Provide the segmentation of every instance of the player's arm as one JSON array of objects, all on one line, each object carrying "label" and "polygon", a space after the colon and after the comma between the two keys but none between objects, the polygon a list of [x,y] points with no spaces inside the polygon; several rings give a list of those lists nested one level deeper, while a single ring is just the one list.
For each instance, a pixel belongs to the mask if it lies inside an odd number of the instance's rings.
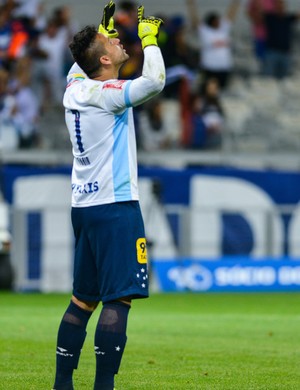
[{"label": "player's arm", "polygon": [[165,85],[165,79],[166,79],[164,62],[160,48],[158,47],[157,40],[160,26],[163,21],[160,19],[152,16],[148,17],[144,17],[144,7],[140,6],[138,9],[138,34],[141,40],[142,47],[144,52],[144,59],[142,72],[142,76],[132,81],[129,87],[127,104],[134,106],[141,104],[148,100],[162,91]]},{"label": "player's arm", "polygon": [[144,49],[144,62],[143,67],[142,76],[132,81],[129,87],[128,98],[128,102],[130,106],[136,106],[143,103],[148,100],[152,97],[160,93],[163,89],[165,85],[165,78],[166,80],[164,61],[161,52],[159,48],[155,46],[149,46]]},{"label": "player's arm", "polygon": [[238,11],[239,11],[241,1],[239,0],[232,0],[228,7],[226,16],[228,20],[232,22],[236,19]]},{"label": "player's arm", "polygon": [[201,22],[200,18],[198,14],[198,10],[196,5],[195,0],[186,0],[187,8],[189,19],[191,23],[191,28],[194,29],[198,29],[199,26]]},{"label": "player's arm", "polygon": [[163,58],[160,50],[157,44],[157,38],[162,20],[158,18],[152,17],[144,18],[143,7],[139,7],[138,12],[138,32],[144,53],[144,62],[141,76],[134,80],[109,80],[103,84],[102,93],[94,88],[91,100],[96,105],[101,106],[107,110],[115,113],[122,112],[125,108],[139,105],[161,92],[165,84],[165,68]]}]

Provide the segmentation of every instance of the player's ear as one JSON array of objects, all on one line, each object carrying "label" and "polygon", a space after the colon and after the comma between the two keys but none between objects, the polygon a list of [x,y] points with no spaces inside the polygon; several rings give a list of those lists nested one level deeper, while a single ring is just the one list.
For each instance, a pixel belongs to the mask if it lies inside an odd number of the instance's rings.
[{"label": "player's ear", "polygon": [[100,57],[100,61],[101,65],[107,65],[111,64],[111,60],[110,60],[109,56],[105,55],[103,55]]}]

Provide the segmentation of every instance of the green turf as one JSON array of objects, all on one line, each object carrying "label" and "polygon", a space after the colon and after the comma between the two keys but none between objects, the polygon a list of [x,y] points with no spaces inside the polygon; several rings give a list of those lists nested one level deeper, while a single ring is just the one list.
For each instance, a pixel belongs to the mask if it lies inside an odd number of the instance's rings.
[{"label": "green turf", "polygon": [[[288,293],[283,294],[153,294],[149,300],[135,301],[131,310],[128,329],[128,341],[119,374],[116,379],[116,390],[218,389],[223,390],[279,389],[300,390],[300,293]],[[0,292],[0,390],[50,390],[53,383],[55,360],[55,345],[57,328],[61,317],[69,301],[69,295],[16,294]],[[92,318],[88,327],[88,335],[82,354],[79,369],[75,372],[74,381],[76,390],[93,389],[94,371],[93,336],[98,312]]]}]

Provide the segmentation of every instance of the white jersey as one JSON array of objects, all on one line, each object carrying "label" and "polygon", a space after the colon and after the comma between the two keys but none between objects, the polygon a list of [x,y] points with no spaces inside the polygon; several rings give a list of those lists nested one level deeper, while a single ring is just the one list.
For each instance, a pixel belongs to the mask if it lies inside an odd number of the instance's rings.
[{"label": "white jersey", "polygon": [[232,69],[233,63],[231,48],[231,36],[230,38],[231,25],[230,21],[226,19],[222,19],[219,27],[215,29],[208,26],[204,24],[201,24],[198,31],[201,44],[202,51],[201,60],[201,67],[206,70],[215,71],[228,71]]},{"label": "white jersey", "polygon": [[138,191],[136,143],[132,108],[148,100],[163,89],[165,81],[165,69],[163,59],[159,48],[155,46],[149,46],[144,49],[144,62],[142,76],[134,80],[112,80],[100,81],[89,79],[75,63],[68,74],[68,84],[63,101],[65,108],[65,117],[72,145],[74,159],[72,173],[72,207],[84,207],[139,199]]}]

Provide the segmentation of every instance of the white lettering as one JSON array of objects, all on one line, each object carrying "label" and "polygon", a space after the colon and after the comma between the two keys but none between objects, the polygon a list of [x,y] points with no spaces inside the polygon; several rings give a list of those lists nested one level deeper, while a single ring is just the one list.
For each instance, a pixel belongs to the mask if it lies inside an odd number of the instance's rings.
[{"label": "white lettering", "polygon": [[99,183],[96,181],[92,183],[86,183],[82,185],[74,183],[72,183],[72,190],[74,194],[78,193],[82,194],[84,193],[86,194],[96,192],[99,190]]},{"label": "white lettering", "polygon": [[259,285],[266,286],[270,286],[276,282],[276,272],[274,268],[265,266],[263,267],[244,267],[236,266],[234,267],[221,267],[216,269],[215,273],[215,277],[216,285],[221,286],[255,286]]},{"label": "white lettering", "polygon": [[278,273],[278,280],[281,285],[286,285],[284,286],[293,285],[300,285],[300,266],[295,267],[287,266],[283,266],[285,267],[280,267]]}]

